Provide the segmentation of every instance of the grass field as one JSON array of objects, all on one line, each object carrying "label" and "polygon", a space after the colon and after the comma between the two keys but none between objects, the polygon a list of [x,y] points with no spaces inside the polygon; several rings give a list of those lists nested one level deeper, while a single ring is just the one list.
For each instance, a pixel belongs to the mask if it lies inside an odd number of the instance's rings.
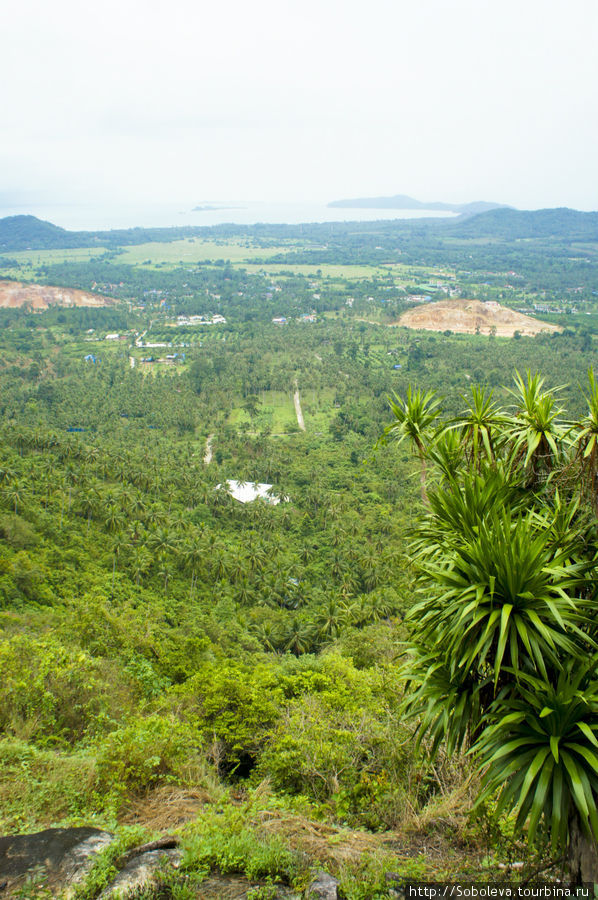
[{"label": "grass field", "polygon": [[[276,263],[264,264],[257,261],[281,254],[293,252],[299,244],[295,241],[282,242],[274,247],[258,247],[243,238],[236,240],[220,240],[197,238],[191,238],[170,242],[153,242],[122,248],[113,256],[116,261],[129,265],[153,269],[160,268],[174,268],[196,264],[230,262],[232,266],[245,268],[249,273],[263,273],[281,278],[289,278],[295,274],[322,279],[339,279],[349,281],[379,278],[386,279],[390,273],[397,283],[405,283],[425,277],[434,277],[434,273],[427,269],[399,264],[375,265],[338,265],[328,264]],[[0,271],[0,279],[4,273],[11,278],[34,279],[34,269],[44,265],[83,262],[99,257],[108,252],[108,247],[20,251],[10,253],[10,258],[17,261],[17,265]]]},{"label": "grass field", "polygon": [[390,267],[363,265],[302,264],[296,263],[284,264],[280,263],[268,264],[253,264],[242,265],[249,273],[264,272],[271,276],[291,277],[294,273],[316,278],[353,280],[378,278],[387,276]]},{"label": "grass field", "polygon": [[245,423],[251,428],[269,426],[274,434],[286,433],[291,429],[297,429],[297,420],[294,407],[292,391],[266,391],[260,392],[259,397],[262,402],[257,417],[252,419],[247,412],[240,407],[236,407],[232,410],[228,420],[229,424],[239,427]]},{"label": "grass field", "polygon": [[271,248],[264,248],[253,246],[247,241],[242,239],[225,241],[195,238],[170,242],[154,242],[128,247],[119,255],[119,261],[130,265],[154,267],[160,264],[176,266],[182,264],[202,263],[208,260],[228,260],[233,264],[264,258],[272,254],[287,253],[295,249],[295,243],[289,243]]},{"label": "grass field", "polygon": [[10,252],[7,256],[12,260],[16,261],[18,265],[0,269],[0,280],[5,277],[27,281],[34,280],[34,271],[40,266],[64,263],[76,263],[85,262],[103,255],[107,252],[107,248],[96,247],[92,248],[59,249],[49,250],[33,250]]}]

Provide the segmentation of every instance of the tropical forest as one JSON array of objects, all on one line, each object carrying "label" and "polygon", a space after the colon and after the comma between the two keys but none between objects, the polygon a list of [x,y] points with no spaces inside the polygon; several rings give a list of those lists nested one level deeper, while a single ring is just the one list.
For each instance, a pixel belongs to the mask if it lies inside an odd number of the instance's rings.
[{"label": "tropical forest", "polygon": [[[0,852],[0,897],[151,900],[406,897],[407,884],[460,882],[514,885],[598,882],[598,214],[561,210],[525,212],[502,208],[446,219],[77,232],[24,215],[0,220]],[[142,857],[152,860],[149,880],[124,877]],[[71,869],[52,857],[56,835],[68,844]]]}]

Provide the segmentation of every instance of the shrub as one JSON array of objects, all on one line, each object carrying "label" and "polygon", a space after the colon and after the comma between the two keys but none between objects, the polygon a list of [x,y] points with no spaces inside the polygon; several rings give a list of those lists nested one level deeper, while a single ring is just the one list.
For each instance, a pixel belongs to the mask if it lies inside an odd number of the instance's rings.
[{"label": "shrub", "polygon": [[20,634],[0,642],[0,729],[18,737],[28,737],[38,743],[70,743],[103,730],[130,707],[131,698],[127,690],[127,682],[114,677],[113,667],[105,661],[97,661],[81,650],[64,646],[51,637],[38,638]]},{"label": "shrub", "polygon": [[200,739],[192,728],[169,717],[154,715],[145,717],[138,715],[129,722],[110,734],[102,743],[97,756],[99,784],[105,791],[121,794],[127,791],[145,791],[161,782],[182,780],[184,771],[193,759],[201,756]]},{"label": "shrub", "polygon": [[41,749],[17,740],[5,739],[0,742],[0,833],[35,830],[61,819],[84,815],[88,818],[94,803],[94,793],[96,773],[95,760],[89,754],[60,752],[55,750]]},{"label": "shrub", "polygon": [[191,829],[183,840],[184,854],[182,868],[186,870],[198,870],[206,874],[215,869],[224,874],[236,872],[241,873],[250,881],[271,879],[293,885],[301,874],[301,856],[289,848],[282,838],[277,835],[265,835],[250,822],[252,808],[248,805],[242,808],[227,807],[222,811],[208,811]]}]

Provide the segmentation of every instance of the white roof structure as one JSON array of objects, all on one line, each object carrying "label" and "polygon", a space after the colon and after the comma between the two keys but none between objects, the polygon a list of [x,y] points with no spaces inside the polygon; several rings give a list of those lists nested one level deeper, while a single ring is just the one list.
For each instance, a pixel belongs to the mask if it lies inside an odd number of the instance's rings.
[{"label": "white roof structure", "polygon": [[276,496],[268,493],[272,486],[272,484],[243,482],[230,479],[223,484],[217,484],[216,489],[226,488],[232,497],[242,503],[252,502],[258,498],[261,498],[271,505],[276,505],[282,500],[286,501],[289,498]]}]

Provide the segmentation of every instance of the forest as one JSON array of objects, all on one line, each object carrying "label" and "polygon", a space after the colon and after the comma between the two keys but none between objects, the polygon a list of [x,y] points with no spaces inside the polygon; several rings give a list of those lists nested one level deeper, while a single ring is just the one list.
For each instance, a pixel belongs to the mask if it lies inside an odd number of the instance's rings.
[{"label": "forest", "polygon": [[[504,226],[490,240],[488,221],[514,211],[494,210],[454,226],[384,223],[324,226],[226,226],[111,238],[0,226],[2,279],[79,288],[107,299],[105,307],[0,308],[0,834],[32,833],[51,826],[93,825],[117,836],[73,896],[94,899],[111,880],[119,853],[175,831],[183,853],[180,869],[161,872],[158,885],[130,896],[194,898],[213,873],[244,879],[248,898],[273,898],[304,890],[317,870],[329,871],[345,900],[393,897],[393,883],[411,879],[514,882],[555,876],[578,883],[597,879],[598,810],[597,544],[598,470],[598,234],[583,222],[567,237],[568,218],[559,210],[525,242]],[[560,332],[515,337],[410,330],[396,324],[409,305],[455,296],[499,302],[561,326]],[[229,481],[268,486],[264,498],[242,504],[225,488]],[[42,872],[18,896],[53,897]]]}]

